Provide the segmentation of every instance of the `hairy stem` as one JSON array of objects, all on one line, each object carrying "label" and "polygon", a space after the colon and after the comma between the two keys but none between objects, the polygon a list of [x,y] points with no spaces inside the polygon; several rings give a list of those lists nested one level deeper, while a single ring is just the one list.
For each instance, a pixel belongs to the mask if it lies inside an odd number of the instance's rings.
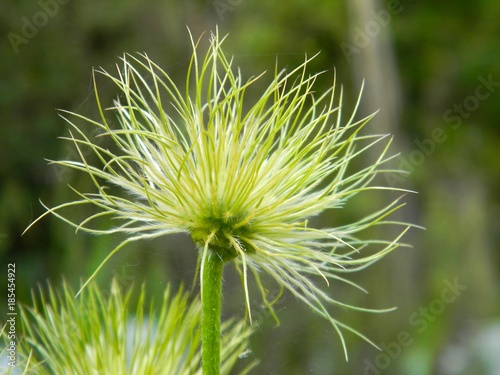
[{"label": "hairy stem", "polygon": [[204,263],[202,283],[202,301],[203,309],[202,332],[202,369],[203,375],[220,375],[220,333],[221,311],[222,283],[222,276],[223,262],[216,253],[209,251]]}]

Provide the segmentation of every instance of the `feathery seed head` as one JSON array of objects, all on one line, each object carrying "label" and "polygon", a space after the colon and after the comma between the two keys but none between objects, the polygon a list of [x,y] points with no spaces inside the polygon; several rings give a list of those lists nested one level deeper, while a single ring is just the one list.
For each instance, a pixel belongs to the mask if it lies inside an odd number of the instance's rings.
[{"label": "feathery seed head", "polygon": [[[110,294],[104,293],[94,284],[90,284],[78,299],[74,299],[74,292],[65,282],[61,291],[50,286],[45,294],[40,288],[40,297],[34,297],[33,308],[21,307],[20,338],[17,348],[19,365],[12,367],[12,374],[21,374],[15,370],[24,369],[23,374],[37,374],[41,375],[56,374],[190,374],[201,375],[200,361],[201,355],[201,305],[198,299],[190,301],[182,288],[175,294],[167,286],[160,309],[155,308],[152,300],[150,308],[145,308],[147,298],[143,287],[136,303],[138,308],[134,311],[131,307],[131,289],[125,294],[120,291],[118,282],[114,279]],[[223,342],[221,356],[221,374],[229,374],[238,360],[238,354],[247,350],[251,329],[243,322],[237,323],[233,320],[223,324]],[[7,332],[0,331],[0,339],[4,344],[9,342]],[[252,361],[242,373],[246,374],[257,363]]]},{"label": "feathery seed head", "polygon": [[[387,138],[379,135],[363,135],[359,132],[371,117],[356,121],[353,114],[346,122],[342,118],[342,92],[335,99],[335,78],[331,89],[318,96],[312,89],[319,74],[308,75],[305,70],[311,58],[290,72],[277,72],[259,98],[250,105],[245,91],[261,76],[244,81],[221,49],[223,38],[213,34],[205,57],[199,58],[198,43],[193,41],[194,50],[188,69],[185,89],[178,88],[166,72],[144,55],[124,55],[116,76],[103,70],[99,71],[117,86],[122,94],[109,110],[117,115],[120,125],[114,128],[107,119],[96,88],[97,104],[102,118],[98,122],[77,114],[72,114],[91,123],[115,146],[108,149],[97,144],[68,119],[72,129],[71,138],[82,160],[66,160],[54,162],[89,174],[96,187],[97,193],[76,192],[81,198],[47,210],[79,229],[98,234],[122,232],[129,236],[106,259],[128,242],[178,232],[189,233],[200,249],[201,268],[210,251],[225,261],[232,261],[242,275],[246,302],[249,310],[248,271],[252,272],[266,305],[272,309],[267,290],[261,285],[260,274],[266,273],[332,323],[342,339],[341,328],[358,333],[334,319],[326,309],[327,304],[355,308],[333,299],[311,276],[318,275],[328,284],[333,280],[355,285],[340,275],[367,267],[400,245],[399,241],[408,225],[385,219],[402,205],[397,201],[355,222],[335,228],[312,228],[307,225],[308,219],[325,211],[339,208],[354,195],[373,190],[398,190],[374,185],[373,178],[384,171],[389,140],[377,159],[367,166],[353,168],[356,160],[367,155],[366,150]],[[402,234],[391,240],[358,238],[358,234],[367,228],[387,224],[403,225]],[[100,210],[80,223],[72,223],[60,210],[81,204],[95,205]],[[102,217],[111,217],[121,224],[109,229],[92,228],[91,221]],[[97,166],[88,161],[89,150],[102,164]],[[363,257],[358,253],[369,245],[377,248]],[[114,193],[107,189],[108,184],[121,188],[124,194]]]}]

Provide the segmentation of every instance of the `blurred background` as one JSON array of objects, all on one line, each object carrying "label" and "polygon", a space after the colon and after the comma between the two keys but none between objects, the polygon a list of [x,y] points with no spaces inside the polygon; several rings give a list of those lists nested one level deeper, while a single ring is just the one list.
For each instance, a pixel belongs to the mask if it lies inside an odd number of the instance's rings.
[{"label": "blurred background", "polygon": [[[334,69],[345,90],[345,114],[352,110],[364,78],[365,86],[359,117],[381,109],[366,131],[395,134],[391,151],[398,155],[392,166],[406,169],[409,174],[387,174],[384,184],[419,191],[409,196],[399,218],[427,228],[413,231],[405,237],[412,249],[400,249],[353,279],[369,290],[368,296],[341,285],[331,285],[331,294],[348,303],[377,308],[399,306],[396,312],[378,315],[331,310],[336,317],[366,334],[384,349],[381,353],[354,335],[346,334],[350,362],[345,362],[340,342],[329,325],[286,294],[278,305],[280,326],[255,302],[258,328],[240,367],[255,357],[261,361],[252,374],[412,374],[500,374],[499,242],[500,238],[500,130],[500,2],[492,0],[441,2],[401,0],[386,1],[374,0],[289,0],[285,2],[254,0],[161,1],[155,0],[15,0],[0,3],[0,223],[1,295],[6,296],[7,263],[16,262],[16,298],[23,303],[31,303],[30,291],[42,282],[60,283],[64,276],[74,287],[93,272],[120,238],[95,237],[78,232],[53,217],[47,217],[21,238],[25,226],[45,211],[38,199],[51,207],[74,197],[66,184],[85,184],[77,174],[49,165],[44,159],[76,158],[73,148],[57,138],[69,134],[56,109],[65,109],[97,117],[91,78],[93,66],[113,71],[122,52],[145,52],[177,81],[182,84],[191,50],[186,25],[195,37],[218,26],[221,34],[230,33],[224,47],[247,78],[267,70],[264,81],[272,76],[276,60],[281,68],[297,66],[309,55],[321,52],[310,66],[311,72],[327,71],[318,82],[318,92],[331,84]],[[192,285],[197,251],[187,236],[176,236],[128,246],[111,260],[98,277],[105,289],[114,275],[124,288],[146,282],[151,295],[160,295],[167,283]],[[226,316],[244,313],[242,290],[232,269],[226,266],[225,295]],[[372,197],[348,210],[335,212],[348,218],[370,210]],[[101,90],[111,98],[117,93],[110,83],[102,81]],[[317,226],[331,225],[333,219],[326,215],[314,220]],[[2,302],[0,321],[4,321],[7,304]]]}]

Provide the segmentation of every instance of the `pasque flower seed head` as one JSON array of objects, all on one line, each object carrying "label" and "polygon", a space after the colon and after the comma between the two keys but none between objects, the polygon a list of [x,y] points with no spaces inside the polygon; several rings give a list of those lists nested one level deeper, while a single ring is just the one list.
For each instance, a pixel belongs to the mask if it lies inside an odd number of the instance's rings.
[{"label": "pasque flower seed head", "polygon": [[[353,113],[347,121],[342,120],[342,89],[336,100],[335,77],[330,90],[319,95],[312,89],[320,74],[308,75],[306,71],[310,58],[293,70],[276,72],[258,99],[252,101],[246,90],[263,76],[245,80],[222,50],[223,39],[212,33],[208,52],[200,58],[199,43],[192,40],[194,51],[188,68],[185,88],[178,87],[165,71],[144,55],[125,55],[115,76],[103,70],[97,71],[111,80],[121,92],[119,98],[109,110],[117,115],[119,127],[108,121],[96,87],[95,91],[101,120],[95,121],[78,114],[70,113],[98,128],[114,147],[106,148],[89,137],[70,119],[71,133],[70,140],[79,152],[80,160],[63,160],[54,162],[88,174],[95,184],[96,192],[86,193],[75,190],[80,199],[47,210],[81,230],[99,234],[123,232],[128,236],[106,259],[128,242],[175,233],[188,233],[200,249],[199,267],[203,270],[205,258],[211,253],[235,265],[242,276],[246,302],[250,317],[248,278],[253,273],[265,304],[272,310],[272,304],[260,276],[266,274],[329,321],[339,334],[345,349],[341,330],[346,329],[362,335],[333,318],[325,307],[330,304],[367,311],[371,310],[349,306],[334,299],[322,286],[334,280],[354,285],[343,274],[364,268],[399,246],[401,236],[408,226],[385,218],[402,205],[396,201],[354,222],[338,227],[316,228],[308,226],[308,219],[324,212],[338,213],[350,198],[362,192],[369,194],[376,190],[398,190],[373,184],[374,177],[384,171],[390,139],[380,135],[365,135],[360,132],[371,116],[355,122]],[[358,234],[368,228],[382,224],[402,225],[401,235],[389,240],[357,238]],[[99,211],[81,222],[73,222],[60,211],[82,204],[95,205]],[[368,165],[359,167],[358,159],[374,155],[366,151],[376,144],[385,144],[378,158]],[[107,229],[93,228],[91,222],[102,217],[110,217],[121,224]],[[363,256],[366,248],[373,245],[377,249]],[[118,187],[121,193],[108,189],[109,185]],[[89,161],[91,153],[99,163]]]}]

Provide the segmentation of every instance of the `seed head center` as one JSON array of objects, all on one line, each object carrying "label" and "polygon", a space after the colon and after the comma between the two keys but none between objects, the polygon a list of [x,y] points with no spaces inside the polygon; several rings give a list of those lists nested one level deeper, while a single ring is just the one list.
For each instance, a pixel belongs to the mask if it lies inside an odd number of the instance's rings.
[{"label": "seed head center", "polygon": [[208,243],[208,248],[219,256],[224,262],[232,260],[243,252],[256,252],[245,240],[251,232],[248,215],[234,215],[229,210],[220,215],[208,215],[201,218],[197,224],[191,231],[191,236],[198,246],[203,247]]}]

